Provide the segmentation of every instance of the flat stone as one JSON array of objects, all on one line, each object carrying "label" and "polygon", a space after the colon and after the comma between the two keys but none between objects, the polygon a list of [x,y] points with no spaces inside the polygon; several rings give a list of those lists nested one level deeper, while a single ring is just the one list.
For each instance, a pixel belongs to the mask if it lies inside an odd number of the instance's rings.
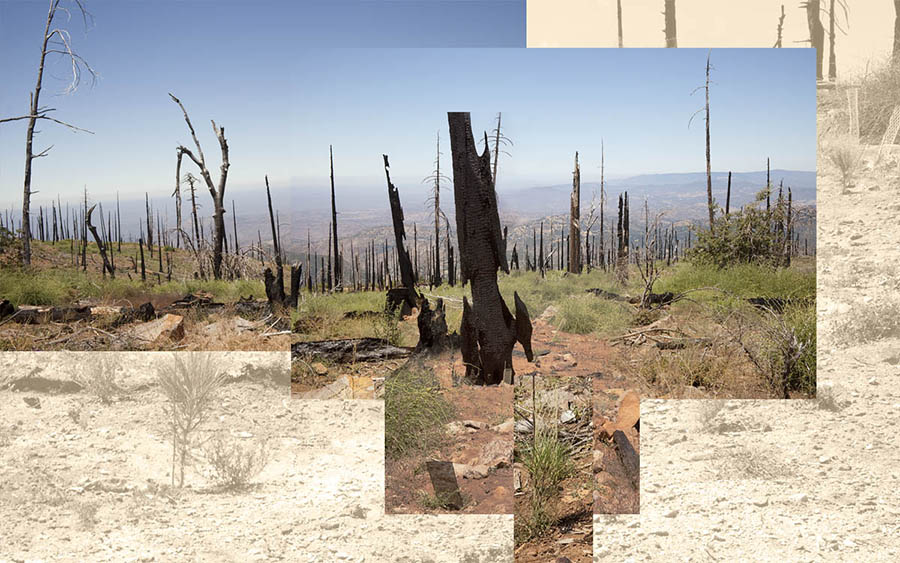
[{"label": "flat stone", "polygon": [[167,314],[162,317],[153,321],[142,323],[129,329],[126,333],[132,338],[150,344],[157,343],[162,340],[166,339],[174,341],[179,341],[184,338],[185,334],[184,325],[184,317],[174,314]]},{"label": "flat stone", "polygon": [[322,362],[316,362],[312,364],[311,363],[311,367],[315,373],[319,376],[323,376],[328,373],[328,369]]}]

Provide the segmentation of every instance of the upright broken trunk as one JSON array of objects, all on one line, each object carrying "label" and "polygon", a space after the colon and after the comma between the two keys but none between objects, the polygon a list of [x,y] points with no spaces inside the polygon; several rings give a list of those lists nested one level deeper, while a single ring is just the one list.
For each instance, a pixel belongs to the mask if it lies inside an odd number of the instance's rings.
[{"label": "upright broken trunk", "polygon": [[397,188],[392,184],[389,174],[389,163],[387,155],[383,155],[387,186],[390,205],[401,280],[401,291],[393,291],[388,297],[388,306],[392,310],[399,306],[403,314],[408,314],[417,304],[418,295],[415,288],[415,278],[409,254],[405,246],[406,237],[404,223],[404,218]]},{"label": "upright broken trunk", "polygon": [[820,18],[821,0],[807,0],[801,5],[806,8],[808,26],[810,37],[810,46],[816,49],[816,74],[817,80],[823,80],[824,40],[825,31]]},{"label": "upright broken trunk", "polygon": [[665,0],[665,13],[665,28],[666,48],[677,48],[676,14],[675,11],[675,0]]},{"label": "upright broken trunk", "polygon": [[109,272],[111,278],[115,278],[115,270],[108,259],[107,250],[107,246],[102,237],[98,233],[96,227],[91,222],[91,216],[96,204],[87,211],[85,222],[87,229],[89,229],[98,246],[98,249],[103,262],[103,273]]},{"label": "upright broken trunk", "polygon": [[265,289],[268,301],[272,305],[284,305],[287,303],[284,289],[284,273],[280,247],[278,237],[278,232],[273,211],[271,196],[267,175],[266,174],[265,179],[268,208],[272,233],[276,271],[273,276],[270,268],[266,268],[264,274],[264,279]]},{"label": "upright broken trunk", "polygon": [[466,365],[466,376],[470,381],[488,384],[499,384],[504,378],[504,372],[508,370],[508,382],[512,382],[512,350],[516,341],[520,342],[529,361],[533,359],[531,344],[532,327],[525,303],[514,293],[516,316],[512,315],[501,296],[497,283],[497,269],[509,272],[506,256],[506,241],[502,235],[493,180],[491,174],[491,158],[486,136],[484,152],[479,156],[475,145],[468,112],[449,112],[448,116],[451,144],[461,283],[471,282],[472,304],[464,297],[460,332],[462,357]]},{"label": "upright broken trunk", "polygon": [[572,273],[580,273],[581,269],[580,252],[580,170],[578,160],[578,154],[576,150],[575,159],[575,164],[573,174],[573,187],[570,200],[570,230],[568,242],[568,271]]}]

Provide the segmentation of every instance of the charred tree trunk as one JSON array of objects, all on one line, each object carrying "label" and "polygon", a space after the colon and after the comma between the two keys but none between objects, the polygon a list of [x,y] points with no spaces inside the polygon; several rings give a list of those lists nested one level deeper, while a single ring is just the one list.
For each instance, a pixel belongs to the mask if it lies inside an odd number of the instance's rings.
[{"label": "charred tree trunk", "polygon": [[568,271],[572,273],[580,273],[581,269],[580,252],[580,243],[581,239],[580,230],[580,170],[578,160],[578,154],[576,150],[573,177],[573,186],[570,201],[570,219],[568,245]]},{"label": "charred tree trunk", "polygon": [[85,222],[86,226],[89,230],[98,246],[99,252],[101,256],[103,264],[103,273],[105,278],[105,272],[109,272],[111,278],[115,278],[115,271],[108,258],[107,251],[107,246],[103,238],[99,235],[95,226],[91,222],[91,215],[96,206],[96,205],[90,207],[87,213]]},{"label": "charred tree trunk", "polygon": [[731,183],[732,177],[732,173],[733,172],[729,171],[727,185],[726,205],[725,212],[726,217],[729,215],[730,211]]},{"label": "charred tree trunk", "polygon": [[273,209],[268,179],[266,174],[265,179],[268,208],[272,233],[276,271],[274,276],[270,268],[266,268],[264,276],[264,280],[267,298],[270,304],[275,305],[283,305],[287,302],[284,290],[284,273],[278,234]]},{"label": "charred tree trunk", "polygon": [[330,168],[331,196],[332,218],[332,230],[333,250],[335,259],[334,264],[334,287],[342,288],[342,264],[340,259],[338,234],[337,225],[337,217],[335,195],[334,174],[332,145],[329,146]]},{"label": "charred tree trunk", "polygon": [[415,278],[409,254],[405,244],[406,238],[404,223],[404,217],[398,190],[391,182],[389,172],[389,161],[387,155],[383,155],[388,194],[390,204],[395,241],[400,272],[401,283],[400,292],[404,294],[402,302],[391,303],[391,307],[402,305],[403,314],[407,314],[417,305],[418,295],[415,288]]},{"label": "charred tree trunk", "polygon": [[514,318],[503,300],[497,284],[497,269],[509,272],[506,256],[506,240],[502,235],[491,169],[491,158],[486,136],[484,153],[478,155],[471,128],[470,114],[466,112],[449,112],[448,117],[453,163],[458,245],[460,251],[461,283],[471,282],[472,305],[464,298],[461,326],[462,355],[467,368],[466,375],[471,380],[488,384],[496,384],[503,380],[508,369],[508,381],[512,382],[512,350],[516,341],[521,343],[530,362],[533,358],[531,344],[532,325],[525,304],[514,294],[516,313]]}]

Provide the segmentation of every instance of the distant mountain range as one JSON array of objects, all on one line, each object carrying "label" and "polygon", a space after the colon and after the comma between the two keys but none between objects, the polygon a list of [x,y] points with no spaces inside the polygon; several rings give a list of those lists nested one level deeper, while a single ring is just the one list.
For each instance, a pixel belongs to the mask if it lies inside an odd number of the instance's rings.
[{"label": "distant mountain range", "polygon": [[[666,222],[703,221],[706,216],[706,172],[687,173],[647,174],[608,180],[606,184],[607,203],[605,217],[614,218],[616,198],[627,189],[632,205],[632,221],[640,217],[634,210],[647,198],[651,212],[666,212]],[[325,250],[331,216],[329,187],[323,185],[320,190],[277,188],[272,189],[273,205],[279,215],[283,244],[288,253],[295,256],[306,252],[308,231],[314,252]],[[369,187],[337,188],[339,236],[348,245],[354,238],[359,245],[369,240],[393,240],[389,205],[384,183]],[[502,223],[510,227],[511,232],[523,234],[541,219],[556,216],[553,223],[560,224],[568,213],[571,183],[512,190],[499,190],[498,200]],[[266,246],[272,243],[264,188],[250,190],[234,188],[226,194],[228,237],[232,238],[231,200],[235,202],[238,235],[242,245],[261,239]],[[408,239],[413,238],[413,223],[418,227],[419,240],[427,242],[429,233],[433,234],[433,219],[425,205],[430,189],[424,185],[398,185],[405,214]],[[771,179],[776,195],[779,184],[790,187],[795,206],[816,206],[815,171],[771,170]],[[766,183],[766,171],[733,173],[731,206],[735,209],[752,201]],[[121,204],[123,235],[137,238],[144,211],[144,199],[122,199]],[[150,197],[150,203],[171,229],[175,226],[174,202],[171,197]],[[724,208],[728,173],[718,171],[713,173],[713,193],[718,204]],[[448,183],[442,192],[442,208],[455,232],[455,214],[452,185]],[[200,213],[209,228],[212,205],[208,192],[198,185],[197,198]],[[584,182],[582,186],[582,214],[587,215],[593,193],[599,190],[599,182]],[[185,230],[189,229],[190,213],[187,186],[183,186],[183,218]],[[104,214],[115,212],[115,199],[103,201]],[[48,212],[49,201],[34,201],[33,209],[42,204]],[[79,202],[69,201],[72,210],[79,206]]]}]

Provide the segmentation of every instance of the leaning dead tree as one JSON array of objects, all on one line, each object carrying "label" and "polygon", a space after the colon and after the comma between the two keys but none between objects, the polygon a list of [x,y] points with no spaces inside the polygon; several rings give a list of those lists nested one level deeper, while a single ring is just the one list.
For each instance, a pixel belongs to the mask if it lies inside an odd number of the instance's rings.
[{"label": "leaning dead tree", "polygon": [[285,293],[284,281],[283,250],[281,244],[278,226],[273,209],[269,183],[266,174],[265,179],[268,208],[272,233],[274,254],[276,269],[274,275],[270,267],[264,270],[264,284],[268,302],[272,305],[279,305],[292,308],[296,308],[299,297],[301,274],[301,267],[297,265],[290,268],[291,277],[290,282],[290,293]]},{"label": "leaning dead tree", "polygon": [[676,12],[675,5],[675,0],[665,0],[665,9],[664,13],[665,19],[665,26],[664,30],[667,48],[677,48]]},{"label": "leaning dead tree", "polygon": [[516,315],[512,315],[500,293],[497,281],[497,269],[509,272],[506,255],[506,241],[502,235],[493,178],[491,172],[491,157],[486,134],[483,154],[478,154],[473,136],[469,112],[449,112],[448,117],[452,154],[458,243],[462,284],[471,283],[472,305],[464,298],[460,331],[461,351],[466,367],[466,377],[471,381],[486,384],[496,384],[505,379],[511,383],[514,373],[512,366],[512,350],[516,341],[522,345],[528,360],[532,361],[531,339],[532,327],[526,306],[515,292],[514,296]]},{"label": "leaning dead tree", "polygon": [[218,183],[214,183],[206,164],[205,158],[201,146],[187,112],[178,98],[169,92],[170,98],[179,106],[183,113],[185,120],[194,142],[197,151],[196,155],[189,149],[180,144],[175,151],[179,162],[176,166],[180,171],[180,162],[183,156],[187,155],[197,166],[213,200],[214,205],[213,262],[213,277],[221,280],[222,274],[223,249],[225,236],[224,205],[224,196],[229,165],[229,151],[224,132],[224,127],[218,127],[215,121],[211,121],[212,127],[219,143],[222,158]]},{"label": "leaning dead tree", "polygon": [[403,314],[408,314],[417,304],[419,297],[415,288],[416,283],[411,260],[406,245],[406,237],[403,212],[400,201],[398,189],[390,181],[388,155],[383,155],[388,194],[391,210],[397,257],[400,272],[401,286],[388,291],[387,308],[392,311],[400,308]]},{"label": "leaning dead tree", "polygon": [[[70,67],[70,78],[64,93],[68,94],[73,92],[79,87],[82,75],[88,73],[93,83],[96,79],[96,74],[92,67],[73,49],[70,33],[66,28],[55,27],[58,13],[62,13],[66,17],[71,17],[71,11],[61,5],[61,0],[51,0],[43,34],[35,88],[30,94],[29,113],[25,115],[0,119],[0,124],[14,121],[27,120],[25,151],[25,161],[21,235],[23,243],[22,254],[23,265],[31,265],[31,243],[32,237],[30,207],[31,200],[32,168],[34,159],[46,156],[53,147],[49,146],[36,154],[33,149],[33,143],[37,121],[44,120],[63,125],[74,131],[91,132],[55,118],[48,115],[56,109],[39,105],[45,65],[48,55],[60,56]],[[86,28],[92,18],[85,8],[81,0],[72,0]]]},{"label": "leaning dead tree", "polygon": [[580,247],[581,236],[580,231],[580,208],[581,204],[580,195],[580,171],[578,159],[578,153],[576,150],[575,157],[575,162],[573,174],[573,187],[570,199],[570,218],[568,246],[568,271],[572,273],[581,273]]},{"label": "leaning dead tree", "polygon": [[109,272],[111,278],[115,278],[115,270],[109,258],[107,248],[107,243],[104,239],[104,237],[99,234],[95,226],[92,224],[91,219],[92,214],[96,206],[96,204],[89,208],[85,217],[85,225],[92,235],[96,243],[103,262],[103,267],[102,271],[105,278],[106,272]]}]

